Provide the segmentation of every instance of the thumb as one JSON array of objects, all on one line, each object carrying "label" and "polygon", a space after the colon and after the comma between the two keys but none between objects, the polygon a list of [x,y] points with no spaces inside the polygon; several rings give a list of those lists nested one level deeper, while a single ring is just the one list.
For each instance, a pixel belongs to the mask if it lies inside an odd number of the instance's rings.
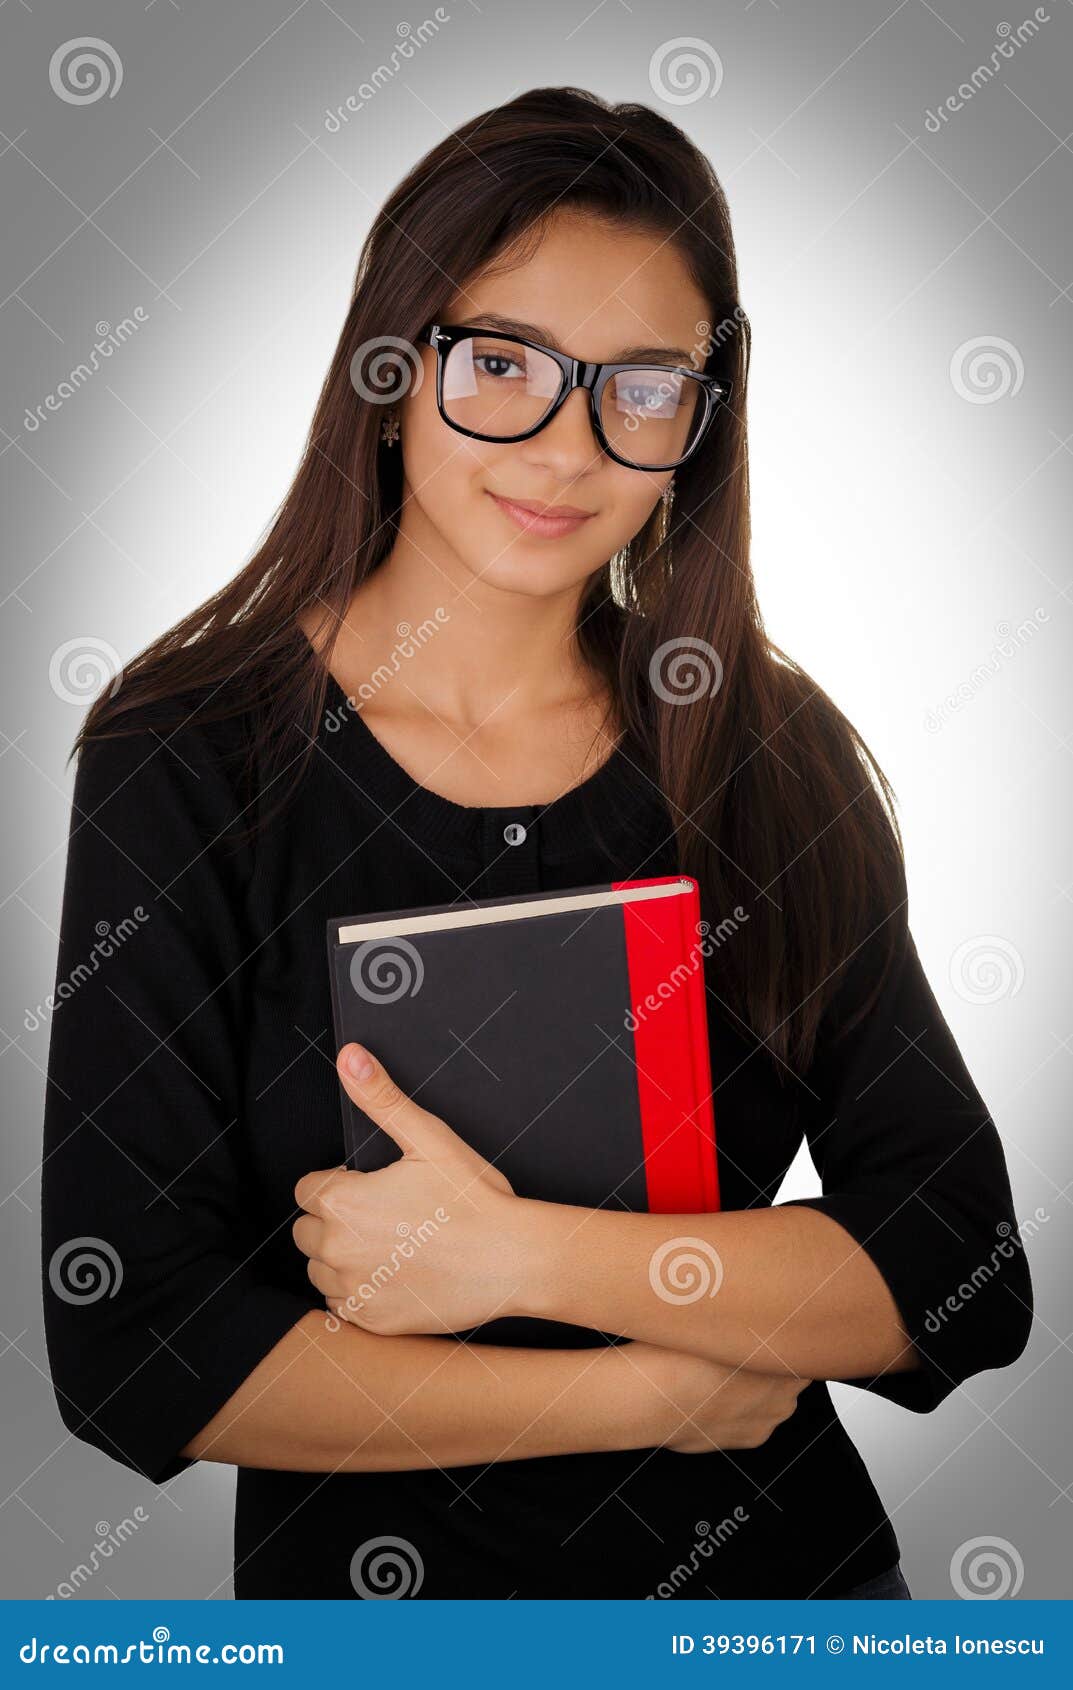
[{"label": "thumb", "polygon": [[420,1106],[403,1092],[383,1067],[365,1047],[351,1042],[340,1051],[337,1060],[337,1071],[348,1097],[394,1140],[406,1155],[429,1161],[441,1160],[444,1154],[456,1149],[468,1150],[464,1143],[441,1118]]}]

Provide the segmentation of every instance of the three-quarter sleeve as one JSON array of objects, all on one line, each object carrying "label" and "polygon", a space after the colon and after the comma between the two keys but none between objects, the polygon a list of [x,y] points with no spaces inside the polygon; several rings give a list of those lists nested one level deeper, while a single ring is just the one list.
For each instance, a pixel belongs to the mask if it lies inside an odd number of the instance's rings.
[{"label": "three-quarter sleeve", "polygon": [[261,1238],[243,1158],[244,993],[251,939],[246,927],[244,890],[253,848],[236,845],[234,824],[241,808],[233,774],[216,737],[189,723],[167,739],[149,731],[91,744],[81,755],[75,780],[50,1045],[42,1170],[43,1303],[48,1354],[59,1411],[68,1430],[158,1483],[192,1464],[179,1453],[310,1305],[292,1291],[265,1281],[259,1270]]},{"label": "three-quarter sleeve", "polygon": [[[927,980],[908,923],[905,878],[889,910],[877,913],[828,1006],[810,1075],[807,1139],[822,1185],[822,1196],[793,1200],[832,1216],[876,1264],[894,1298],[902,1323],[920,1358],[920,1369],[849,1381],[919,1412],[929,1411],[972,1374],[1014,1362],[1027,1343],[1032,1317],[1031,1283],[999,1135]],[[853,1007],[864,1002],[881,975],[886,930],[892,929],[893,954],[882,990],[869,1015],[846,1031]]]}]

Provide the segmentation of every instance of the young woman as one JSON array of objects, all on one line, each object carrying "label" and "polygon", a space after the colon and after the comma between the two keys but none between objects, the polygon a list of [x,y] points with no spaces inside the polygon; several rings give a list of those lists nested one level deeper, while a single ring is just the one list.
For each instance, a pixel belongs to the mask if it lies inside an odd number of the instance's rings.
[{"label": "young woman", "polygon": [[[238,1467],[234,1586],[238,1597],[907,1596],[893,1528],[824,1384],[848,1380],[918,1412],[932,1409],[973,1372],[1011,1363],[1026,1343],[1032,1296],[1015,1226],[1001,1144],[925,978],[907,926],[905,877],[889,787],[859,737],[820,688],[764,636],[749,566],[745,406],[749,339],[724,196],[705,158],[662,116],[569,89],[541,89],[468,122],[413,169],[376,218],[300,469],[264,546],[233,582],[149,648],[92,710],[81,737],[59,962],[62,980],[91,952],[101,920],[137,926],[55,1018],[43,1170],[46,1331],[59,1404],[68,1429],[159,1484],[200,1458]],[[334,1051],[323,933],[329,917],[681,872],[694,875],[712,928],[738,912],[705,964],[724,1212],[707,1216],[591,1212],[522,1200],[466,1146],[466,1120],[439,1121],[356,1048]],[[601,1348],[512,1349],[445,1336],[512,1311],[622,1335]],[[407,1153],[377,1176],[341,1172],[339,1082]],[[465,1191],[454,1221],[370,1302],[353,1295],[411,1217]],[[719,1271],[718,1295],[662,1295],[649,1266],[667,1241],[688,1240],[696,1272]],[[823,1179],[823,1197],[771,1206],[804,1137]],[[998,1257],[955,1316],[940,1313],[963,1280]]]}]

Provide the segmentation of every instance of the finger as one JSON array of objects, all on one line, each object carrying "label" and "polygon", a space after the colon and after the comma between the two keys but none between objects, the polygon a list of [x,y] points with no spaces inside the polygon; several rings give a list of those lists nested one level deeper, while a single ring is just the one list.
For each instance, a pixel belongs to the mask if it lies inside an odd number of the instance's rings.
[{"label": "finger", "polygon": [[469,1148],[440,1117],[424,1109],[402,1091],[378,1060],[364,1046],[349,1044],[340,1051],[337,1060],[337,1071],[349,1098],[393,1139],[406,1154],[433,1162],[453,1150]]},{"label": "finger", "polygon": [[308,1214],[303,1214],[292,1225],[292,1236],[299,1251],[307,1257],[325,1259],[325,1223],[320,1219]]},{"label": "finger", "polygon": [[324,1204],[324,1197],[336,1184],[342,1178],[346,1177],[350,1171],[342,1165],[331,1169],[315,1170],[304,1175],[296,1184],[294,1191],[295,1201],[299,1208],[306,1210],[311,1215],[325,1215],[328,1211]]},{"label": "finger", "polygon": [[330,1301],[344,1300],[346,1294],[340,1275],[326,1263],[314,1258],[307,1262],[307,1276],[316,1289]]}]

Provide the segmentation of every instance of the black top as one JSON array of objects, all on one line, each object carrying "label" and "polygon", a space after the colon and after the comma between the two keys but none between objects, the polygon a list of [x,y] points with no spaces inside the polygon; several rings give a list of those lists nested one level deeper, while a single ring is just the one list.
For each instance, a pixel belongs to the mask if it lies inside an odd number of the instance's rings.
[{"label": "black top", "polygon": [[[546,807],[465,808],[415,783],[335,687],[295,800],[273,815],[278,789],[251,788],[236,756],[247,722],[203,725],[197,713],[169,737],[151,729],[93,746],[79,760],[67,871],[45,1129],[43,1195],[46,1333],[58,1401],[68,1429],[158,1483],[191,1464],[177,1454],[301,1315],[323,1305],[291,1236],[297,1178],[341,1161],[342,1143],[324,938],[329,917],[678,872],[669,817],[631,742],[622,742],[590,778]],[[424,1566],[420,1597],[827,1597],[882,1572],[899,1556],[895,1532],[822,1382],[761,1448],[693,1457],[653,1450],[543,1458],[455,1468],[333,1475],[238,1470],[235,1591],[238,1597],[355,1597],[350,1565],[358,1547],[382,1536],[406,1541]],[[809,1204],[833,1216],[878,1263],[925,1364],[921,1372],[856,1383],[918,1411],[930,1410],[971,1373],[1013,1361],[1027,1342],[1031,1293],[999,1140],[923,973],[901,907],[899,961],[874,1012],[832,1052],[830,1036],[866,987],[879,952],[867,943],[846,968],[809,1074],[780,1084],[763,1049],[720,1009],[718,947],[705,962],[723,1202],[727,1209],[769,1205],[805,1134],[825,1190]],[[235,843],[236,829],[265,815],[266,825]],[[507,822],[525,825],[521,844],[504,841]]]}]

